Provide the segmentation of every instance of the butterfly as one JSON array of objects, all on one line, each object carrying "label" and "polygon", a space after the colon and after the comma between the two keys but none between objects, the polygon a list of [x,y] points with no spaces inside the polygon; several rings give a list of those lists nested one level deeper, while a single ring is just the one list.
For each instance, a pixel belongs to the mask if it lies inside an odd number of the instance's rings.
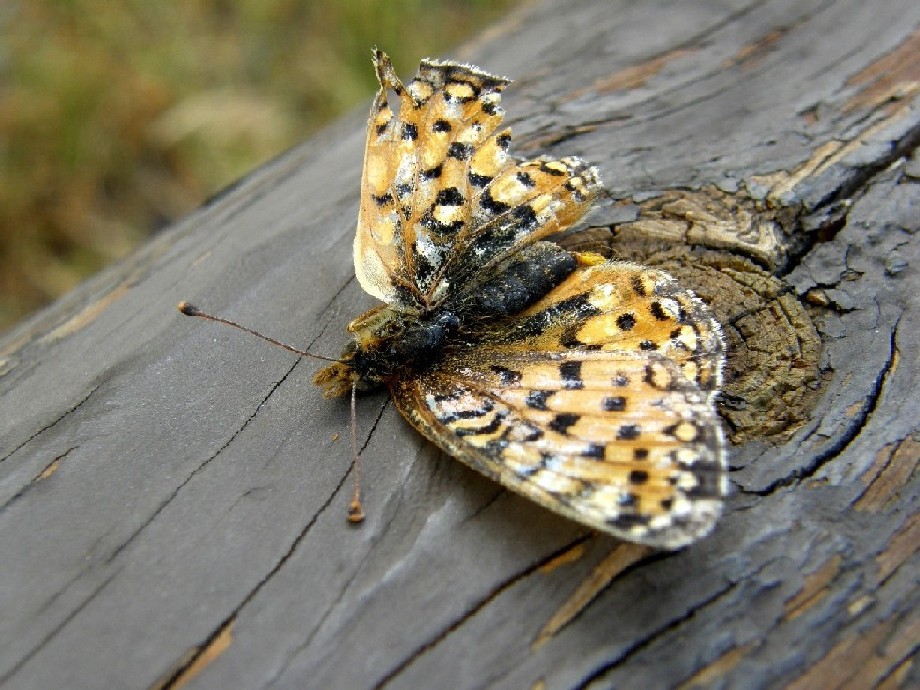
[{"label": "butterfly", "polygon": [[721,328],[705,304],[664,272],[632,263],[609,261],[591,253],[571,253],[549,240],[583,216],[602,187],[596,169],[576,157],[519,159],[510,153],[511,133],[502,126],[501,94],[511,81],[468,64],[424,59],[413,81],[403,85],[384,52],[374,49],[373,60],[380,86],[370,111],[354,257],[355,272],[362,289],[383,302],[347,325],[353,337],[339,360],[318,372],[314,380],[328,398],[385,385],[405,420],[444,451],[502,485],[563,516],[619,538],[666,549],[678,549],[712,531],[728,488],[724,437],[715,405],[725,355]]}]

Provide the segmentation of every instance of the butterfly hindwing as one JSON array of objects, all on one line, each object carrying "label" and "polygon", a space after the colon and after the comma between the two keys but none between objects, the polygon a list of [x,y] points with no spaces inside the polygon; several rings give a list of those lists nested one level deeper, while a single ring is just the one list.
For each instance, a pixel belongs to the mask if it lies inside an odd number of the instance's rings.
[{"label": "butterfly hindwing", "polygon": [[[442,360],[429,371],[390,383],[398,408],[415,427],[449,453],[510,488],[562,514],[619,537],[667,548],[677,548],[708,532],[718,516],[726,488],[724,442],[711,397],[720,374],[722,347],[719,326],[691,293],[680,290],[666,274],[637,266],[612,262],[581,268],[527,311],[484,329],[472,345],[450,347]],[[653,337],[659,340],[654,351],[645,344]],[[575,339],[563,343],[566,332]]]}]

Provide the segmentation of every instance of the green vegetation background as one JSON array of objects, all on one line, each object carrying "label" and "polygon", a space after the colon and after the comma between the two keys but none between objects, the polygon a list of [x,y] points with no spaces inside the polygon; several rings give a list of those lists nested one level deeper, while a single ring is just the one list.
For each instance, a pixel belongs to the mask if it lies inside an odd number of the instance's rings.
[{"label": "green vegetation background", "polygon": [[421,56],[443,57],[460,40],[480,30],[519,0],[156,0],[33,0],[0,5],[0,332],[108,263],[121,257],[147,235],[195,208],[208,196],[299,141],[338,114],[368,98],[376,86],[368,50],[376,44],[390,53],[401,74],[410,74]]}]

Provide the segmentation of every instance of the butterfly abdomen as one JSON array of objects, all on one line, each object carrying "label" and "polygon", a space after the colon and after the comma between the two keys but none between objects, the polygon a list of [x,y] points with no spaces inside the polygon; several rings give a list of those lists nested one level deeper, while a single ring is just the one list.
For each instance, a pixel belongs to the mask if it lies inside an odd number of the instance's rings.
[{"label": "butterfly abdomen", "polygon": [[572,273],[578,265],[574,256],[555,245],[547,242],[539,242],[523,250],[510,264],[498,271],[482,286],[468,290],[458,296],[458,313],[473,319],[492,318],[514,315],[537,301]]}]

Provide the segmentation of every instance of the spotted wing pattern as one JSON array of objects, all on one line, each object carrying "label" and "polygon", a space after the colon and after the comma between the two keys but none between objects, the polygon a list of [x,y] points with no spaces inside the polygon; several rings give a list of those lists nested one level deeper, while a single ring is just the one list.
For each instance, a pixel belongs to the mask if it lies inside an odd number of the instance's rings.
[{"label": "spotted wing pattern", "polygon": [[[512,253],[570,225],[586,211],[599,186],[595,170],[576,158],[519,160],[509,154],[510,129],[499,129],[504,117],[499,94],[511,82],[468,65],[424,59],[415,78],[404,87],[384,53],[375,50],[374,60],[380,87],[373,104],[368,125],[360,210],[354,249],[355,272],[364,290],[402,311],[419,311],[432,308],[500,263]],[[387,90],[397,93],[399,108],[395,115],[389,104]]]},{"label": "spotted wing pattern", "polygon": [[662,272],[626,263],[607,262],[580,268],[537,303],[520,314],[484,327],[467,342],[451,346],[443,359],[429,371],[390,383],[398,409],[417,429],[449,453],[510,488],[559,513],[619,537],[664,548],[678,548],[709,532],[718,516],[727,485],[723,434],[712,401],[720,381],[723,352],[721,330],[703,303]]}]

